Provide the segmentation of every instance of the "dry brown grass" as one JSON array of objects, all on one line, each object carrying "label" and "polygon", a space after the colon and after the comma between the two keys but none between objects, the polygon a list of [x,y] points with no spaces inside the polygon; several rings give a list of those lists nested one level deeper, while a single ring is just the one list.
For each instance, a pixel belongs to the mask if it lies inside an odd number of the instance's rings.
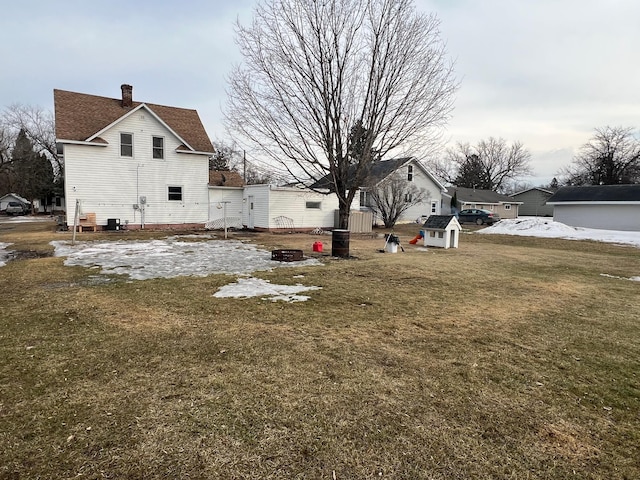
[{"label": "dry brown grass", "polygon": [[[0,268],[3,295],[0,328],[0,478],[386,478],[405,479],[494,478],[639,478],[640,386],[639,283],[600,276],[601,272],[626,278],[640,274],[638,249],[585,242],[465,235],[458,250],[419,249],[407,244],[416,227],[398,227],[406,253],[381,254],[384,238],[352,235],[350,260],[322,256],[325,266],[280,269],[255,275],[276,282],[322,286],[308,302],[291,304],[254,299],[217,299],[210,295],[235,278],[227,276],[96,283],[86,268],[62,266],[62,259],[47,256],[50,240],[70,238],[70,234],[53,233],[51,226],[31,226],[0,231],[0,242],[14,242],[18,250],[38,252],[41,258],[20,258]],[[316,235],[233,233],[268,248],[301,248],[309,255]],[[127,234],[83,234],[82,238],[134,238]],[[163,235],[159,232],[137,232],[135,238]],[[332,237],[324,237],[325,252],[330,251]]]}]

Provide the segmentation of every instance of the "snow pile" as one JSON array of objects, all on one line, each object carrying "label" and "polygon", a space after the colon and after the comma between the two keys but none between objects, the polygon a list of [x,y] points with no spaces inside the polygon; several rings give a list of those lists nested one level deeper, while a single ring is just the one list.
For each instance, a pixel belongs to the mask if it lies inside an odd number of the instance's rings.
[{"label": "snow pile", "polygon": [[212,296],[220,298],[246,298],[258,296],[268,296],[273,301],[283,300],[289,302],[299,302],[308,300],[309,296],[295,295],[298,293],[305,291],[322,289],[321,287],[313,286],[304,286],[300,284],[292,285],[279,285],[271,284],[269,281],[252,277],[246,278],[239,278],[237,282],[222,287]]},{"label": "snow pile", "polygon": [[322,265],[317,259],[286,263],[272,261],[270,252],[259,249],[254,245],[233,240],[219,240],[187,241],[194,236],[177,236],[159,240],[139,241],[126,240],[79,243],[74,246],[67,241],[56,241],[50,242],[55,248],[55,256],[66,257],[64,264],[70,266],[99,267],[102,274],[113,274],[128,275],[131,279],[138,280],[184,276],[207,276],[213,274],[227,274],[244,275],[257,271],[266,271],[276,267],[292,267],[304,265]]},{"label": "snow pile", "polygon": [[6,265],[6,262],[10,254],[10,252],[6,250],[7,247],[11,245],[11,243],[6,243],[0,242],[0,267]]},{"label": "snow pile", "polygon": [[571,227],[547,218],[534,217],[514,219],[504,219],[490,227],[485,228],[476,232],[483,234],[499,234],[554,238],[558,238],[574,240],[589,240],[620,244],[626,244],[640,247],[640,232],[604,230],[575,227]]}]

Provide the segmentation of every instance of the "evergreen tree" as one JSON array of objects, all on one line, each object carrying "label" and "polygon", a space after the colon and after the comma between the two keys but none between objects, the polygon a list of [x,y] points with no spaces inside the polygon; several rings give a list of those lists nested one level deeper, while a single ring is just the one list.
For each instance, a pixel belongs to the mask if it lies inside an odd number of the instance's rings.
[{"label": "evergreen tree", "polygon": [[21,129],[16,140],[12,155],[12,168],[15,180],[14,187],[17,193],[32,201],[35,200],[42,200],[45,206],[51,203],[51,199],[55,190],[55,177],[53,167],[49,159],[43,154],[38,154],[35,150],[32,142],[27,135],[25,130]]}]

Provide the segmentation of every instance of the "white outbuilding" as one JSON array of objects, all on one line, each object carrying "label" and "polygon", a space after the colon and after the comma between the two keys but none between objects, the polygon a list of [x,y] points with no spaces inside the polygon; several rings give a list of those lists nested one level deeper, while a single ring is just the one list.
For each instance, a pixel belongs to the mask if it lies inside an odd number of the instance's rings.
[{"label": "white outbuilding", "polygon": [[424,225],[424,246],[430,246],[444,248],[458,248],[459,238],[461,227],[458,221],[454,215],[430,215]]}]

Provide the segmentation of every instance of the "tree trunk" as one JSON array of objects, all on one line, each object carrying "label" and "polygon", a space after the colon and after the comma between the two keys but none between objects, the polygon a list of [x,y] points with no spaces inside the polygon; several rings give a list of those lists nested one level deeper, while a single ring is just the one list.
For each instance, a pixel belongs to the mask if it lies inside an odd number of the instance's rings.
[{"label": "tree trunk", "polygon": [[338,228],[341,229],[348,230],[349,228],[350,205],[348,205],[344,202],[341,201],[339,204],[339,215]]}]

